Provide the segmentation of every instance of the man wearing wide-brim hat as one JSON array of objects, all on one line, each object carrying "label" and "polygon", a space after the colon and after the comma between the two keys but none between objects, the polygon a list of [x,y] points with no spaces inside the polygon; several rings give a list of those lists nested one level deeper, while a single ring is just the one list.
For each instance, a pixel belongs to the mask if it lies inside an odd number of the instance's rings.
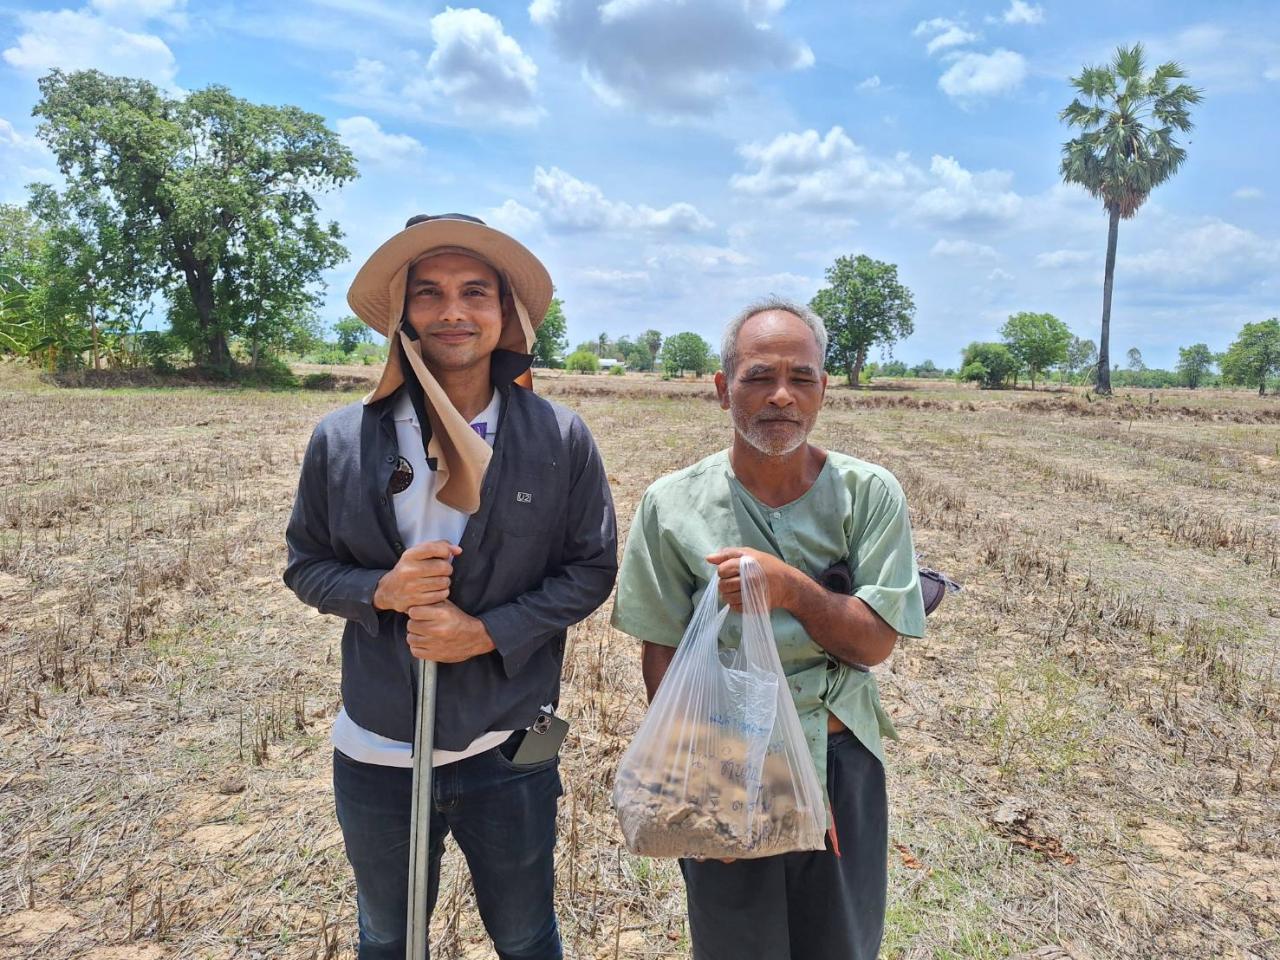
[{"label": "man wearing wide-brim hat", "polygon": [[405,957],[415,698],[414,657],[438,663],[427,902],[435,904],[445,834],[452,833],[469,864],[481,917],[502,960],[559,958],[562,954],[552,901],[556,804],[561,792],[557,758],[522,764],[516,751],[527,730],[556,706],[567,627],[592,613],[609,595],[617,569],[615,519],[603,464],[590,433],[577,415],[512,382],[529,367],[534,334],[551,302],[552,284],[544,266],[519,242],[472,217],[416,217],[371,255],[352,283],[347,300],[360,319],[389,338],[389,358],[376,388],[364,400],[329,414],[318,425],[307,448],[287,537],[289,556],[284,580],[305,603],[346,619],[342,643],[342,708],[333,727],[336,810],[357,882],[360,960]]}]

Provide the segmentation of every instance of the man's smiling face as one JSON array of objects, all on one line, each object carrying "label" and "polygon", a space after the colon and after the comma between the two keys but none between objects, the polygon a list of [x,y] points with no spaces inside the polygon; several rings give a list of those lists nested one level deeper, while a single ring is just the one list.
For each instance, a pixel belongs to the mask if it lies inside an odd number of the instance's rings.
[{"label": "man's smiling face", "polygon": [[499,278],[494,269],[481,261],[463,254],[443,253],[420,261],[413,266],[406,286],[406,320],[419,335],[423,359],[432,370],[461,371],[485,361],[497,346],[501,335],[503,318]]}]

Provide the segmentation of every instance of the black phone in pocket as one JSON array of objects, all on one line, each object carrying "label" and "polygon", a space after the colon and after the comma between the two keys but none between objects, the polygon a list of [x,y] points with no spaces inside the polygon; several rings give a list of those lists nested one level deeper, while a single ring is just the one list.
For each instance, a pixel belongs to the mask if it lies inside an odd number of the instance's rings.
[{"label": "black phone in pocket", "polygon": [[531,765],[545,762],[556,757],[568,731],[568,723],[563,719],[541,711],[533,725],[526,731],[511,759],[515,765]]}]

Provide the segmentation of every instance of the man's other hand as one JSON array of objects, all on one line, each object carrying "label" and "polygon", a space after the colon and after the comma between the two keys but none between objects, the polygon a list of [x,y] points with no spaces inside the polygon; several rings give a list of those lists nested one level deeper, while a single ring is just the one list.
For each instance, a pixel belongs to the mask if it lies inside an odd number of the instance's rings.
[{"label": "man's other hand", "polygon": [[482,621],[467,614],[447,600],[429,605],[411,607],[408,611],[407,639],[412,655],[419,659],[445,663],[459,662],[490,652],[496,648]]},{"label": "man's other hand", "polygon": [[794,583],[800,572],[777,557],[751,548],[741,547],[727,547],[707,556],[706,561],[716,566],[719,579],[719,591],[722,599],[735,612],[742,612],[742,583],[740,565],[742,557],[749,556],[759,564],[766,577],[770,609],[792,609],[795,595]]},{"label": "man's other hand", "polygon": [[445,602],[449,594],[453,558],[462,552],[460,547],[441,540],[422,543],[405,550],[394,568],[383,575],[376,588],[373,600],[375,608],[406,613],[412,608]]}]

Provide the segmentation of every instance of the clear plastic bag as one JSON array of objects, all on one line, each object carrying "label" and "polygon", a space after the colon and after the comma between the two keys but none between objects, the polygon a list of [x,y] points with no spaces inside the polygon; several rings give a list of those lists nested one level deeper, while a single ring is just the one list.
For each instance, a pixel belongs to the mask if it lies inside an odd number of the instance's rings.
[{"label": "clear plastic bag", "polygon": [[769,618],[766,578],[758,563],[747,556],[740,561],[743,586],[742,642],[737,649],[720,651],[718,638],[729,608],[718,609],[718,578],[713,575],[636,736],[622,758],[612,797],[626,843],[631,852],[652,857],[755,858],[793,851],[823,849],[826,819],[823,795],[776,649]]}]

